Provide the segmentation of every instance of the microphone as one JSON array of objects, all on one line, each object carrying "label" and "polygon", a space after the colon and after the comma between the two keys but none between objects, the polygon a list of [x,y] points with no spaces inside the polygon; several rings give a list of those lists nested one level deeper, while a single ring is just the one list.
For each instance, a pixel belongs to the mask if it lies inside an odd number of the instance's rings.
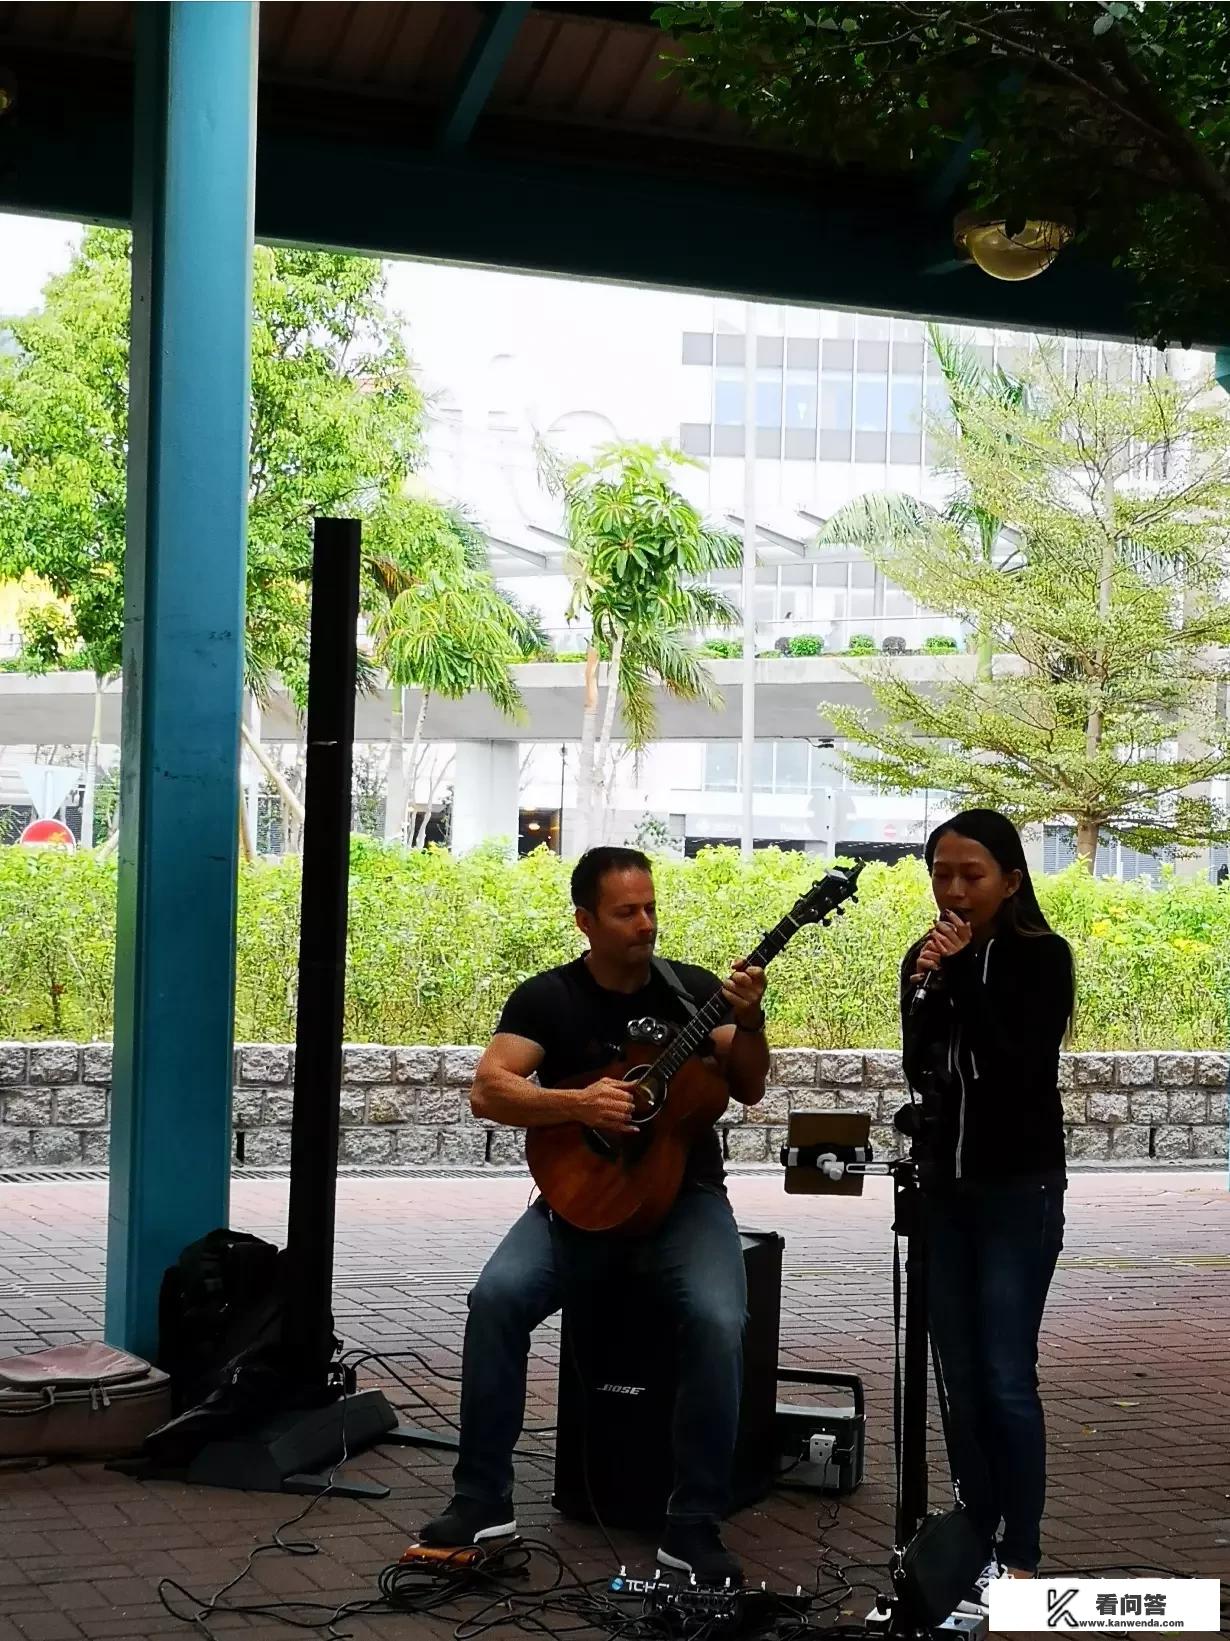
[{"label": "microphone", "polygon": [[929,986],[938,970],[929,970],[924,973],[922,980],[916,986],[911,999],[909,1010],[911,1017],[915,1014],[927,995]]},{"label": "microphone", "polygon": [[[924,974],[922,980],[917,984],[911,999],[909,1013],[912,1017],[927,996],[929,987],[939,972],[937,968],[928,970]],[[966,921],[958,914],[945,912],[941,914],[941,918],[948,917],[957,922]]]}]

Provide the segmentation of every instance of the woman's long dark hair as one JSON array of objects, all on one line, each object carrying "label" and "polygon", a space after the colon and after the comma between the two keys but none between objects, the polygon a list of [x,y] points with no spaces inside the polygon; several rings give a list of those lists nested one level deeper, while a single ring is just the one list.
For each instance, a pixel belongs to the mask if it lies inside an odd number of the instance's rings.
[{"label": "woman's long dark hair", "polygon": [[[983,808],[964,811],[938,826],[926,840],[924,858],[930,873],[938,841],[947,833],[952,832],[981,844],[992,856],[1003,871],[1021,872],[1020,887],[1004,903],[998,916],[1001,931],[1028,937],[1036,937],[1054,932],[1039,904],[1019,833],[1013,823],[999,811]],[[1066,941],[1071,978],[1071,1008],[1062,1041],[1070,1046],[1075,1030],[1076,986],[1075,959]]]},{"label": "woman's long dark hair", "polygon": [[1037,936],[1053,932],[1038,901],[1019,833],[1013,823],[1001,813],[992,809],[980,808],[961,812],[933,830],[926,842],[924,856],[927,869],[931,871],[938,842],[946,833],[955,833],[978,843],[987,850],[1005,873],[1015,871],[1021,874],[1020,887],[1004,903],[1000,912],[1000,927],[1005,931],[1027,936]]}]

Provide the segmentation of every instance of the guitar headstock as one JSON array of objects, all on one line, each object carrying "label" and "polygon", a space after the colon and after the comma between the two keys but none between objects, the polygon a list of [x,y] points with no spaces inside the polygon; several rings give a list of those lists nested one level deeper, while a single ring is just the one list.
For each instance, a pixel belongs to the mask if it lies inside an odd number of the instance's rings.
[{"label": "guitar headstock", "polygon": [[845,903],[856,898],[857,881],[866,863],[860,862],[849,868],[834,868],[813,884],[810,890],[797,901],[791,913],[792,918],[799,924],[812,923],[827,924],[833,914],[842,915]]}]

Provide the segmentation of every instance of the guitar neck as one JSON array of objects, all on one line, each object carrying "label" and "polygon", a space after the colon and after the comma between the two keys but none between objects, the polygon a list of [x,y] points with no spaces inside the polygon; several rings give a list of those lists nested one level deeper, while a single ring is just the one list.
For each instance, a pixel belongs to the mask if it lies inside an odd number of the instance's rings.
[{"label": "guitar neck", "polygon": [[[653,1069],[666,1080],[673,1076],[691,1056],[700,1049],[728,1011],[726,1000],[719,990],[701,1007],[654,1064]],[[777,956],[801,926],[789,913],[767,934],[745,960],[746,966],[763,968]]]}]

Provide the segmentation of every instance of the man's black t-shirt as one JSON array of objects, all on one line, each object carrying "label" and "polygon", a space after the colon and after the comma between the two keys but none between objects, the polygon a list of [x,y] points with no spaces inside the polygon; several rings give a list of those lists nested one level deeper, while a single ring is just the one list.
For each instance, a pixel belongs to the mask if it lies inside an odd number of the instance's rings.
[{"label": "man's black t-shirt", "polygon": [[[507,1000],[495,1030],[529,1039],[543,1049],[544,1057],[537,1074],[543,1087],[557,1087],[560,1080],[600,1071],[622,1052],[628,1022],[647,1016],[684,1025],[689,1017],[686,1006],[664,979],[654,970],[647,985],[634,993],[615,992],[598,985],[583,958],[532,977],[519,985]],[[721,1145],[716,1129],[709,1128],[695,1140],[688,1160],[684,1183],[722,1186],[724,1178]],[[698,1007],[707,1002],[722,982],[702,967],[672,961],[671,967]]]}]

